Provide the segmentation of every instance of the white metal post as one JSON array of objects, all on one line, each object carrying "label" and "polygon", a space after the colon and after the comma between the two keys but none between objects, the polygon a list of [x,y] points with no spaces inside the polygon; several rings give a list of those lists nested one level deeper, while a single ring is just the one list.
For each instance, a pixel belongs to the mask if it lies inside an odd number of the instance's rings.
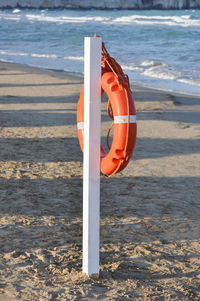
[{"label": "white metal post", "polygon": [[84,118],[84,146],[83,169],[83,272],[90,276],[90,275],[99,273],[99,230],[100,208],[100,134],[101,112],[101,50],[102,42],[101,38],[92,38],[86,37],[84,41]]}]

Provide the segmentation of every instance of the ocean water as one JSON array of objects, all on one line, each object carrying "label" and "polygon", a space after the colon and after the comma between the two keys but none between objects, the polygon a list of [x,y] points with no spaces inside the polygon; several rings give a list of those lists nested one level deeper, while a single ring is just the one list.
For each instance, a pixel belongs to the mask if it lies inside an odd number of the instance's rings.
[{"label": "ocean water", "polygon": [[126,10],[28,10],[12,9],[14,10],[0,10],[0,60],[59,70],[63,70],[72,72],[83,73],[84,37],[92,37],[95,33],[101,36],[109,52],[122,66],[125,73],[129,75],[130,81],[149,87],[155,87],[161,89],[189,94],[200,95],[200,10],[148,10],[142,11]]}]

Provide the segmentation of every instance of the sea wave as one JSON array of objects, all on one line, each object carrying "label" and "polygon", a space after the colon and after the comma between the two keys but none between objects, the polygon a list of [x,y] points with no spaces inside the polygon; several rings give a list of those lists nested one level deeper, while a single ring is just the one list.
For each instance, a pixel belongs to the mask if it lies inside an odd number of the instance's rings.
[{"label": "sea wave", "polygon": [[153,66],[151,67],[163,66],[167,66],[168,64],[164,62],[151,60],[152,59],[147,59],[143,61],[143,63],[142,61],[140,65],[144,67]]},{"label": "sea wave", "polygon": [[112,14],[105,16],[91,15],[87,16],[75,16],[57,15],[53,15],[47,11],[41,10],[39,14],[22,13],[20,9],[15,9],[10,13],[5,13],[1,12],[0,19],[5,20],[20,21],[25,19],[31,22],[49,22],[62,24],[65,23],[77,23],[98,22],[103,24],[124,25],[128,24],[151,25],[163,25],[170,26],[193,27],[200,27],[200,20],[189,14],[181,16],[164,16],[160,15],[150,16],[136,14],[127,16],[124,15],[116,18],[112,16]]},{"label": "sea wave", "polygon": [[53,54],[35,53],[18,52],[14,52],[7,50],[0,50],[0,55],[17,56],[26,56],[40,58],[48,58],[55,59],[59,58],[67,60],[76,61],[84,61],[84,57],[82,56],[68,56],[62,57],[61,55]]},{"label": "sea wave", "polygon": [[148,59],[146,60],[142,61],[140,65],[144,68],[143,75],[150,77],[158,78],[168,80],[174,80],[180,77],[181,73],[176,70],[176,68],[165,62],[150,60],[152,59]]},{"label": "sea wave", "polygon": [[19,13],[20,11],[20,9],[15,9],[11,12],[13,13],[16,14],[14,13]]},{"label": "sea wave", "polygon": [[132,15],[130,16],[124,16],[117,18],[113,19],[113,23],[126,24],[131,24],[150,25],[164,25],[173,26],[192,27],[200,27],[200,20],[198,19],[192,19],[190,15],[178,16],[150,16],[136,15]]},{"label": "sea wave", "polygon": [[111,20],[111,17],[103,16],[105,17],[97,16],[72,16],[60,15],[54,16],[50,14],[46,13],[46,11],[41,9],[40,14],[35,14],[25,13],[27,14],[22,13],[20,9],[15,9],[10,13],[5,13],[2,11],[0,11],[0,20],[16,21],[27,20],[30,22],[42,22],[61,23],[59,24],[68,23],[80,23],[95,22],[99,22],[104,23]]},{"label": "sea wave", "polygon": [[80,56],[68,56],[64,57],[64,59],[69,60],[80,61],[84,61],[84,57]]},{"label": "sea wave", "polygon": [[4,50],[0,50],[0,55],[4,55],[17,56],[28,56],[29,54],[28,53],[18,52],[12,52]]},{"label": "sea wave", "polygon": [[18,52],[14,52],[6,50],[0,50],[0,55],[4,56],[13,57],[31,57],[35,58],[48,59],[48,58],[52,59],[56,59],[60,57],[62,57],[55,54],[48,54],[34,53]]},{"label": "sea wave", "polygon": [[17,15],[11,15],[3,16],[5,15],[0,15],[0,20],[15,21],[20,21],[21,19],[21,17]]},{"label": "sea wave", "polygon": [[175,74],[168,71],[163,71],[155,70],[154,68],[150,68],[150,69],[144,71],[143,74],[144,75],[150,77],[158,78],[168,80],[172,80],[176,79],[179,74]]},{"label": "sea wave", "polygon": [[43,14],[40,15],[26,14],[26,18],[30,21],[40,21],[45,22],[64,23],[78,23],[95,22],[105,22],[111,19],[108,17],[92,16],[78,17],[60,16],[47,16]]},{"label": "sea wave", "polygon": [[58,58],[58,55],[52,54],[44,54],[30,53],[32,54],[28,54],[33,57],[44,58]]},{"label": "sea wave", "polygon": [[141,71],[144,69],[136,66],[132,66],[122,65],[121,66],[124,71],[128,70],[126,71]]},{"label": "sea wave", "polygon": [[200,86],[200,81],[189,79],[185,79],[181,78],[177,80],[177,81],[182,83],[191,85]]}]

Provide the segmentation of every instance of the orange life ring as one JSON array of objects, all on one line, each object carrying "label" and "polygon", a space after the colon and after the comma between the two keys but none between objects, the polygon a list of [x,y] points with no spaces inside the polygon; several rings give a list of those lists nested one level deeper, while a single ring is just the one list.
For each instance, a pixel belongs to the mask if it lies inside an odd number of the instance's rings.
[{"label": "orange life ring", "polygon": [[[119,84],[118,80],[113,72],[107,72],[102,75],[101,84],[102,92],[104,92],[108,95],[109,101],[109,107],[108,112],[111,108],[113,114],[114,132],[112,144],[110,150],[107,155],[102,146],[101,144],[101,169],[102,173],[108,176],[111,176],[124,169],[127,165],[132,155],[136,142],[137,127],[136,120],[136,112],[134,103],[131,92],[129,88]],[[77,112],[77,120],[78,136],[80,147],[83,152],[83,143],[84,135],[83,137],[84,125],[84,88],[83,86],[78,103]]]}]

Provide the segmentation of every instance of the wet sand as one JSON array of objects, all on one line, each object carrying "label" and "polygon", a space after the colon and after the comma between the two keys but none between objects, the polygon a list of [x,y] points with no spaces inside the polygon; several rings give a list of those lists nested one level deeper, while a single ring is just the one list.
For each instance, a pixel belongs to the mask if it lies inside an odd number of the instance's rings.
[{"label": "wet sand", "polygon": [[[35,300],[102,300],[106,301],[117,300],[200,300],[200,136],[200,98],[191,96],[175,94],[136,86],[132,88],[137,111],[138,135],[134,156],[125,170],[111,178],[101,177],[101,234],[100,275],[99,279],[90,279],[81,273],[82,257],[82,155],[78,144],[76,124],[76,105],[84,79],[66,73],[56,72],[1,62],[0,67],[0,257],[0,301]],[[106,110],[106,98],[102,103],[102,135],[104,143],[110,123]]]}]

